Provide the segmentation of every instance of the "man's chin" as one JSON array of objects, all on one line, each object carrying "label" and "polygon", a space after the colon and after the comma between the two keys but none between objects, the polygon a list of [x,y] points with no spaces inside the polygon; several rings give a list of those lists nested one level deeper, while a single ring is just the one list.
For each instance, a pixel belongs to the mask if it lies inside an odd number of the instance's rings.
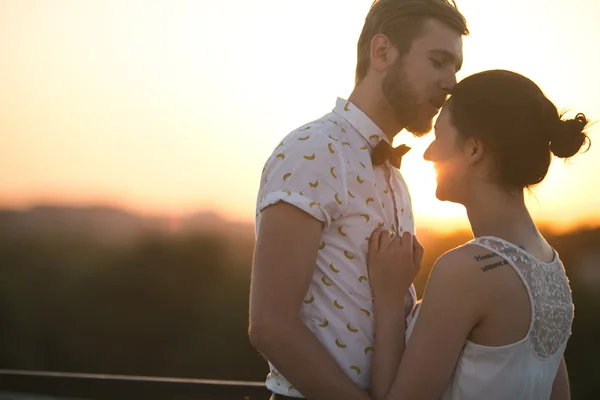
[{"label": "man's chin", "polygon": [[410,132],[416,137],[421,137],[427,135],[432,130],[433,124],[433,120],[424,120],[422,121],[414,121],[407,125],[405,129]]}]

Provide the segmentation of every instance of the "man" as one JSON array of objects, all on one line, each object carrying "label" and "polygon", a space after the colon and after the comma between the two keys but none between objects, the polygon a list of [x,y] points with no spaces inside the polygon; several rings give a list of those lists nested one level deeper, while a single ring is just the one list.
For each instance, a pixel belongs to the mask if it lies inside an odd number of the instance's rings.
[{"label": "man", "polygon": [[[396,134],[405,128],[418,137],[431,130],[432,120],[456,83],[456,73],[462,64],[462,35],[468,34],[465,19],[448,0],[382,0],[373,2],[359,39],[355,87],[348,100],[338,99],[333,112],[303,126],[288,134],[266,162],[257,201],[257,239],[254,258],[250,302],[250,341],[269,361],[270,371],[265,385],[274,393],[272,399],[305,397],[311,399],[367,399],[370,386],[374,331],[372,294],[368,279],[367,256],[369,238],[374,229],[383,227],[395,233],[415,232],[411,202],[407,187],[399,171],[401,155],[409,148],[391,149],[391,143]],[[406,312],[410,312],[415,302],[414,286],[406,296]]]}]

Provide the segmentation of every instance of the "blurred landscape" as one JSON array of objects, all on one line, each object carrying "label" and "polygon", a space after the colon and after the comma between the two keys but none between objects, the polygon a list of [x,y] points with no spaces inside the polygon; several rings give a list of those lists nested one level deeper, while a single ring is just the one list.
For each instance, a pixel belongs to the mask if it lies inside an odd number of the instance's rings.
[{"label": "blurred landscape", "polygon": [[[73,207],[46,205],[24,210],[0,210],[0,369],[15,369],[255,381],[263,381],[268,371],[266,363],[247,340],[248,302],[254,234],[254,225],[225,220],[214,214],[200,213],[177,219],[136,215],[119,209],[106,207]],[[584,228],[570,232],[554,233],[546,228],[541,231],[560,254],[571,282],[576,309],[572,336],[566,354],[574,399],[600,399],[600,346],[596,340],[600,333],[600,228]],[[417,288],[420,295],[431,266],[442,253],[470,239],[470,231],[442,234],[419,228],[418,235],[426,250],[423,269],[417,279]]]}]

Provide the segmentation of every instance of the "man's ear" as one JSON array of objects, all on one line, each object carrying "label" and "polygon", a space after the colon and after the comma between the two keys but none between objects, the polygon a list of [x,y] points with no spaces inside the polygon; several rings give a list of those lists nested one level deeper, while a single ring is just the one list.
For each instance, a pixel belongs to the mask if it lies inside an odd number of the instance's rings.
[{"label": "man's ear", "polygon": [[386,35],[380,33],[373,36],[370,43],[370,67],[380,73],[384,73],[390,65],[392,65],[397,55],[397,50]]}]

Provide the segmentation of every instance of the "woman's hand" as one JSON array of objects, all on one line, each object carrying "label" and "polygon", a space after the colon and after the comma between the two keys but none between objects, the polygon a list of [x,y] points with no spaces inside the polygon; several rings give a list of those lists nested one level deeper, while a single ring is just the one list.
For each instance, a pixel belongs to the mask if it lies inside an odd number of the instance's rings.
[{"label": "woman's hand", "polygon": [[420,268],[423,254],[423,249],[416,237],[409,232],[405,232],[401,235],[392,236],[390,231],[378,228],[372,233],[369,244],[368,263],[369,280],[373,291],[374,301],[390,302],[403,305],[407,291],[414,280]]}]

